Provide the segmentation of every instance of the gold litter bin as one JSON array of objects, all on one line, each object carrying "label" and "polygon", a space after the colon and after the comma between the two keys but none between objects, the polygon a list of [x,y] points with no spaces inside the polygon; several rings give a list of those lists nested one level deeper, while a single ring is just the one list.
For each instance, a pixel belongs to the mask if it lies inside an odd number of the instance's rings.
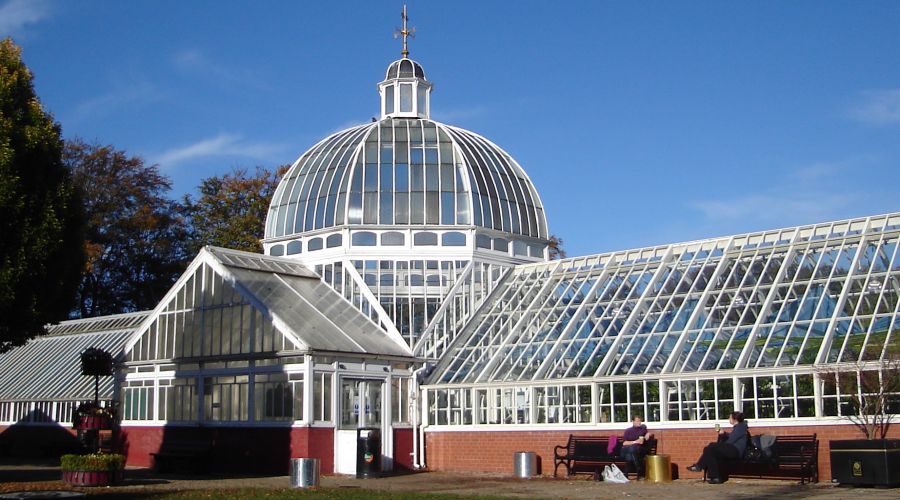
[{"label": "gold litter bin", "polygon": [[669,455],[646,455],[645,460],[646,480],[654,482],[668,482],[672,481],[671,468],[671,464]]}]

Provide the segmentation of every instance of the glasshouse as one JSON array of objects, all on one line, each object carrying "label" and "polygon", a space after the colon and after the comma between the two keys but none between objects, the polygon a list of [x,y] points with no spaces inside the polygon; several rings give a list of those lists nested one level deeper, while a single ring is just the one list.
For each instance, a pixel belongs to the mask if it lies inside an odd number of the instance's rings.
[{"label": "glasshouse", "polygon": [[[818,435],[820,476],[828,478],[828,439],[857,437],[852,401],[868,389],[861,379],[891,375],[884,368],[900,355],[900,213],[889,214],[551,261],[548,225],[539,194],[522,167],[503,149],[480,135],[430,119],[432,85],[420,65],[403,54],[378,85],[381,119],[332,134],[302,154],[280,180],[264,224],[263,255],[212,247],[204,248],[153,311],[64,322],[25,346],[0,355],[0,452],[16,452],[16,435],[68,430],[79,403],[91,399],[94,387],[78,372],[78,354],[90,346],[113,352],[117,371],[99,388],[102,398],[115,413],[114,438],[132,465],[151,466],[174,449],[188,449],[217,469],[286,471],[290,457],[320,458],[323,473],[357,473],[357,439],[360,428],[380,431],[380,469],[509,472],[514,451],[535,451],[549,475],[554,446],[565,444],[569,434],[604,435],[624,429],[634,416],[642,416],[673,463],[691,465],[716,424],[726,424],[731,411],[743,411],[755,433]],[[900,413],[900,399],[890,395],[886,413]]]}]

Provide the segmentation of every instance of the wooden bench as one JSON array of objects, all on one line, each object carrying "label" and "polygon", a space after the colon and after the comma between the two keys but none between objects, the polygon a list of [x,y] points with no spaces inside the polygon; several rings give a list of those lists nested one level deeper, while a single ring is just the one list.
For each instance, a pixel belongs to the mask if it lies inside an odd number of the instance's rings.
[{"label": "wooden bench", "polygon": [[164,440],[159,450],[155,453],[151,453],[154,460],[154,469],[158,472],[183,472],[188,471],[196,474],[200,474],[208,472],[213,450],[212,442],[204,439],[175,439],[171,440]]},{"label": "wooden bench", "polygon": [[[570,435],[566,445],[559,445],[554,448],[554,477],[557,476],[559,466],[565,466],[568,476],[579,473],[589,473],[598,478],[604,466],[614,464],[626,474],[635,473],[631,468],[629,463],[623,457],[607,454],[609,436],[582,436]],[[650,437],[643,446],[645,455],[656,455],[657,441]],[[624,439],[620,436],[616,438],[620,444]]]},{"label": "wooden bench", "polygon": [[724,460],[720,467],[723,477],[736,477],[768,479],[799,479],[801,484],[807,482],[818,482],[818,443],[816,434],[810,435],[794,435],[776,436],[775,442],[771,448],[772,458],[762,457],[758,460]]}]

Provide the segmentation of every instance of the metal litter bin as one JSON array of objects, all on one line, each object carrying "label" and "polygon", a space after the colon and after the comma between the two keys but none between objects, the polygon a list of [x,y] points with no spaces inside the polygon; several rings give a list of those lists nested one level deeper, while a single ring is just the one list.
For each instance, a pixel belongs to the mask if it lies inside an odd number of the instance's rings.
[{"label": "metal litter bin", "polygon": [[381,434],[379,428],[359,428],[357,431],[357,445],[356,478],[376,478],[381,476]]},{"label": "metal litter bin", "polygon": [[320,478],[320,460],[316,458],[295,458],[291,460],[291,470],[290,472],[291,486],[295,488],[301,488],[318,487]]},{"label": "metal litter bin", "polygon": [[671,464],[669,455],[647,455],[645,458],[645,462],[646,480],[654,482],[672,482]]},{"label": "metal litter bin", "polygon": [[537,457],[535,452],[530,452],[520,451],[514,453],[514,473],[515,477],[525,479],[533,477],[537,474]]}]

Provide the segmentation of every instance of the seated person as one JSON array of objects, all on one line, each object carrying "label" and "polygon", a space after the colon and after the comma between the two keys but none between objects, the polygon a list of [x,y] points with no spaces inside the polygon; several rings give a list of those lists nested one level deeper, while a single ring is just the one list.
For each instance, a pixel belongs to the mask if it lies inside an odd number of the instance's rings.
[{"label": "seated person", "polygon": [[708,482],[712,484],[720,484],[724,481],[719,472],[720,462],[724,459],[737,459],[743,457],[746,449],[748,433],[748,426],[741,412],[732,412],[730,416],[729,421],[733,427],[731,432],[727,433],[723,430],[719,431],[720,437],[726,438],[710,444],[705,447],[700,458],[694,465],[688,466],[688,470],[694,472],[707,471]]},{"label": "seated person", "polygon": [[632,426],[624,431],[623,440],[620,452],[620,456],[631,464],[639,478],[644,476],[644,458],[645,452],[644,447],[645,441],[651,437],[647,435],[648,430],[642,422],[642,417],[639,415],[633,415]]}]

